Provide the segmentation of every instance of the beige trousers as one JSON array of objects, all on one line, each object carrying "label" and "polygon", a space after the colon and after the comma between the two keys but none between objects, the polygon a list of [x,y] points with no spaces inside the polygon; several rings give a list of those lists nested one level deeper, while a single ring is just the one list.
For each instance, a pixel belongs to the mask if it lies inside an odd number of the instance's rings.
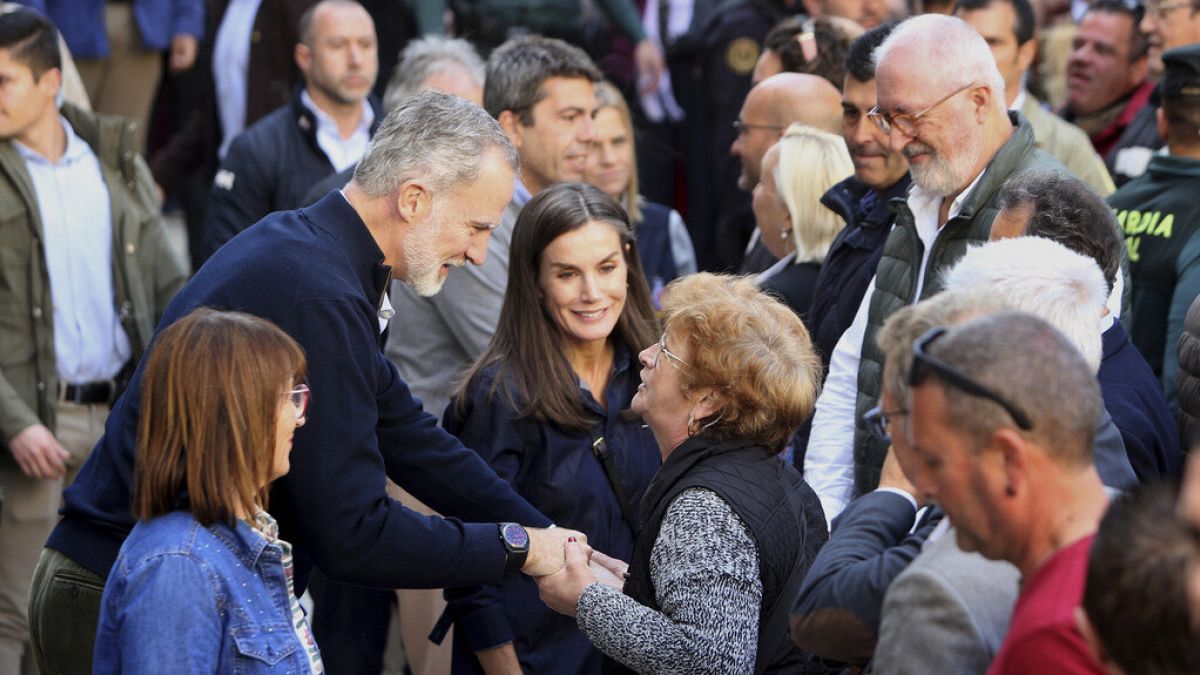
[{"label": "beige trousers", "polygon": [[70,454],[67,474],[64,478],[44,480],[29,478],[18,467],[0,467],[0,488],[5,496],[0,513],[0,675],[22,673],[21,663],[23,656],[32,663],[32,655],[29,650],[28,604],[31,581],[40,553],[51,531],[57,523],[63,489],[72,482],[80,467],[102,434],[109,409],[105,404],[88,405],[60,402],[57,408],[57,440]]},{"label": "beige trousers", "polygon": [[77,58],[76,65],[94,110],[101,113],[132,118],[139,126],[138,150],[143,151],[151,109],[162,76],[163,64],[163,53],[145,49],[133,13],[131,2],[107,2],[105,13],[106,28],[111,54],[106,58],[93,59]]}]

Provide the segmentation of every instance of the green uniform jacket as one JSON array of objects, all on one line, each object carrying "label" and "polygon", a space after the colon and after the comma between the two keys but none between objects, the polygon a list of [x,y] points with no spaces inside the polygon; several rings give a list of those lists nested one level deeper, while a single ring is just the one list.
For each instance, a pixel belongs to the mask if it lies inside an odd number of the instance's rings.
[{"label": "green uniform jacket", "polygon": [[929,257],[920,299],[914,296],[924,247],[917,233],[913,215],[904,199],[898,197],[892,201],[897,217],[885,245],[876,274],[876,289],[871,297],[859,371],[855,418],[855,495],[876,489],[888,444],[875,441],[865,430],[861,416],[878,402],[881,389],[883,355],[876,343],[876,335],[888,317],[899,308],[932,296],[943,290],[942,275],[963,257],[969,245],[988,241],[992,222],[999,209],[997,197],[1001,186],[1013,173],[1032,168],[1050,168],[1069,174],[1068,170],[1055,159],[1036,148],[1032,129],[1027,120],[1017,112],[1009,112],[1015,128],[1013,134],[995,155],[972,192],[966,197],[958,214],[947,222],[938,234]]},{"label": "green uniform jacket", "polygon": [[[23,160],[11,143],[0,142],[0,357],[0,440],[5,446],[12,437],[29,426],[40,423],[55,431],[55,403],[58,388],[56,358],[54,350],[53,301],[42,244],[42,225],[34,187]],[[188,277],[185,265],[169,247],[148,167],[135,149],[136,125],[124,119],[101,116],[64,104],[62,112],[80,138],[87,142],[97,155],[111,200],[113,238],[112,261],[116,307],[132,348],[134,361],[140,357],[149,343],[158,320],[167,304]],[[0,453],[0,463],[16,466],[10,452]]]},{"label": "green uniform jacket", "polygon": [[1200,292],[1200,201],[1196,198],[1200,187],[1200,160],[1178,156],[1154,155],[1145,173],[1123,186],[1109,198],[1125,237],[1131,277],[1131,311],[1129,315],[1130,338],[1160,379],[1171,410],[1178,408],[1176,380],[1179,342],[1188,308]]}]

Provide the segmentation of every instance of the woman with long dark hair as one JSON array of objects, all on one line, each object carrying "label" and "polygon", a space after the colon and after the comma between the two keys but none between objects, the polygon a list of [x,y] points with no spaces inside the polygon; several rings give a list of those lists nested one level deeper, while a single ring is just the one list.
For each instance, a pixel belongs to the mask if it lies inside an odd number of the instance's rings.
[{"label": "woman with long dark hair", "polygon": [[[559,525],[585,532],[592,544],[603,550],[632,553],[636,507],[660,461],[653,436],[626,412],[639,384],[636,351],[655,340],[658,332],[649,293],[625,210],[598,189],[582,183],[560,183],[538,194],[522,210],[513,231],[508,283],[497,330],[488,348],[470,371],[445,416],[445,427],[482,456],[532,504]],[[533,579],[510,574],[501,586],[447,594],[456,623],[454,672],[510,672],[541,673],[600,673],[600,656],[570,618],[555,614],[540,602]]]}]

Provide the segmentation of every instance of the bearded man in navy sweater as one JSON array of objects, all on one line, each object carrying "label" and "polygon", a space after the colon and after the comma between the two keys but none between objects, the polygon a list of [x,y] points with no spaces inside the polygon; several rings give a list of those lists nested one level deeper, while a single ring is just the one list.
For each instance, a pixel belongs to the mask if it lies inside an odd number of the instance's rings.
[{"label": "bearded man in navy sweater", "polygon": [[[302,593],[314,565],[332,580],[379,587],[434,587],[497,583],[506,572],[550,573],[563,565],[562,542],[578,532],[546,528],[550,521],[522,499],[480,459],[445,432],[421,408],[381,350],[382,332],[393,313],[385,293],[390,278],[400,279],[422,294],[435,294],[453,266],[483,263],[489,237],[510,199],[519,158],[497,123],[479,107],[453,96],[429,92],[393,112],[383,121],[349,185],[305,209],[271,214],[230,241],[208,261],[167,307],[160,330],[200,306],[252,313],[275,322],[306,349],[313,402],[303,430],[296,434],[290,473],[275,483],[270,503],[282,537],[294,545],[296,592]],[[140,396],[141,367],[109,416],[105,435],[65,496],[64,518],[48,540],[34,580],[30,614],[36,655],[91,650],[105,577],[134,521],[129,511]],[[449,518],[421,516],[386,497],[385,478],[391,479]],[[531,526],[525,533],[511,522]]]}]

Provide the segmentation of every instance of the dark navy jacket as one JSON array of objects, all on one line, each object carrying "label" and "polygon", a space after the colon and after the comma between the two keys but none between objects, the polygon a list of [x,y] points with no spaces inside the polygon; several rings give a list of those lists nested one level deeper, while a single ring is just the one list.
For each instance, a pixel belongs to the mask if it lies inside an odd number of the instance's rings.
[{"label": "dark navy jacket", "polygon": [[1169,478],[1176,479],[1181,475],[1183,460],[1177,429],[1158,381],[1147,362],[1133,344],[1121,323],[1117,321],[1103,333],[1103,355],[1098,377],[1105,406],[1119,430],[1131,465],[1140,483],[1151,482]]},{"label": "dark navy jacket", "polygon": [[883,598],[889,585],[920,552],[925,541],[944,514],[936,505],[926,510],[914,529],[915,510],[911,502],[902,496],[886,491],[872,491],[855,499],[833,520],[831,535],[810,568],[795,603],[791,618],[793,636],[800,647],[822,657],[851,664],[865,663],[870,657],[878,635]]},{"label": "dark navy jacket", "polygon": [[[391,272],[362,220],[340,193],[333,193],[310,208],[273,214],[232,240],[202,268],[167,307],[160,330],[200,306],[244,311],[273,321],[296,340],[306,353],[312,398],[306,425],[296,431],[289,474],[275,481],[269,506],[280,525],[280,537],[294,544],[296,592],[301,594],[314,564],[333,580],[382,587],[435,587],[499,582],[503,575],[506,557],[495,522],[510,521],[545,527],[551,522],[524,501],[477,456],[440,428],[432,415],[425,414],[382,351],[377,311]],[[127,391],[116,403],[107,420],[105,434],[65,494],[64,518],[46,543],[95,573],[105,577],[134,522],[129,510],[142,369],[140,364]],[[421,516],[387,497],[384,478],[390,478],[430,507],[452,518]]]},{"label": "dark navy jacket", "polygon": [[[880,194],[852,176],[836,184],[822,196],[822,204],[842,217],[846,223],[833,242],[820,271],[804,321],[827,373],[832,353],[838,341],[851,324],[874,275],[894,218],[889,202],[895,197],[904,196],[912,179],[906,173],[895,185]],[[811,417],[802,424],[795,437],[795,466],[802,467],[812,424]]]},{"label": "dark navy jacket", "polygon": [[[445,427],[475,451],[533,505],[559,525],[586,533],[589,545],[620,560],[628,560],[633,552],[634,532],[625,519],[600,461],[592,452],[592,443],[601,429],[630,506],[636,510],[649,483],[661,464],[660,451],[651,432],[637,419],[627,419],[623,416],[640,382],[635,354],[619,344],[605,393],[608,409],[602,408],[588,391],[580,390],[583,406],[597,418],[597,429],[579,434],[518,414],[501,393],[489,400],[488,394],[499,367],[492,367],[471,383],[466,409],[460,413],[453,399],[443,417]],[[571,618],[552,611],[539,599],[536,583],[524,575],[509,575],[500,586],[446,593],[456,622],[454,673],[482,673],[472,652],[512,641],[524,673],[600,673],[601,656]]]},{"label": "dark navy jacket", "polygon": [[634,225],[640,262],[652,292],[661,292],[661,288],[672,281],[679,275],[672,251],[669,223],[671,209],[663,205],[643,200],[642,206],[642,220]]},{"label": "dark navy jacket", "polygon": [[[302,88],[297,88],[289,103],[267,115],[234,138],[215,178],[209,196],[208,210],[202,228],[201,260],[205,260],[233,236],[273,212],[298,208],[306,204],[305,197],[317,182],[334,172],[334,167],[317,143],[315,115],[301,101]],[[384,116],[384,111],[373,97],[368,99],[376,115],[370,131],[372,136]]]},{"label": "dark navy jacket", "polygon": [[851,176],[830,188],[822,197],[822,204],[842,217],[847,223],[832,244],[821,271],[807,317],[814,344],[826,369],[833,350],[844,331],[850,326],[874,274],[894,217],[889,204],[892,198],[905,196],[910,182],[908,174],[881,194]]}]

